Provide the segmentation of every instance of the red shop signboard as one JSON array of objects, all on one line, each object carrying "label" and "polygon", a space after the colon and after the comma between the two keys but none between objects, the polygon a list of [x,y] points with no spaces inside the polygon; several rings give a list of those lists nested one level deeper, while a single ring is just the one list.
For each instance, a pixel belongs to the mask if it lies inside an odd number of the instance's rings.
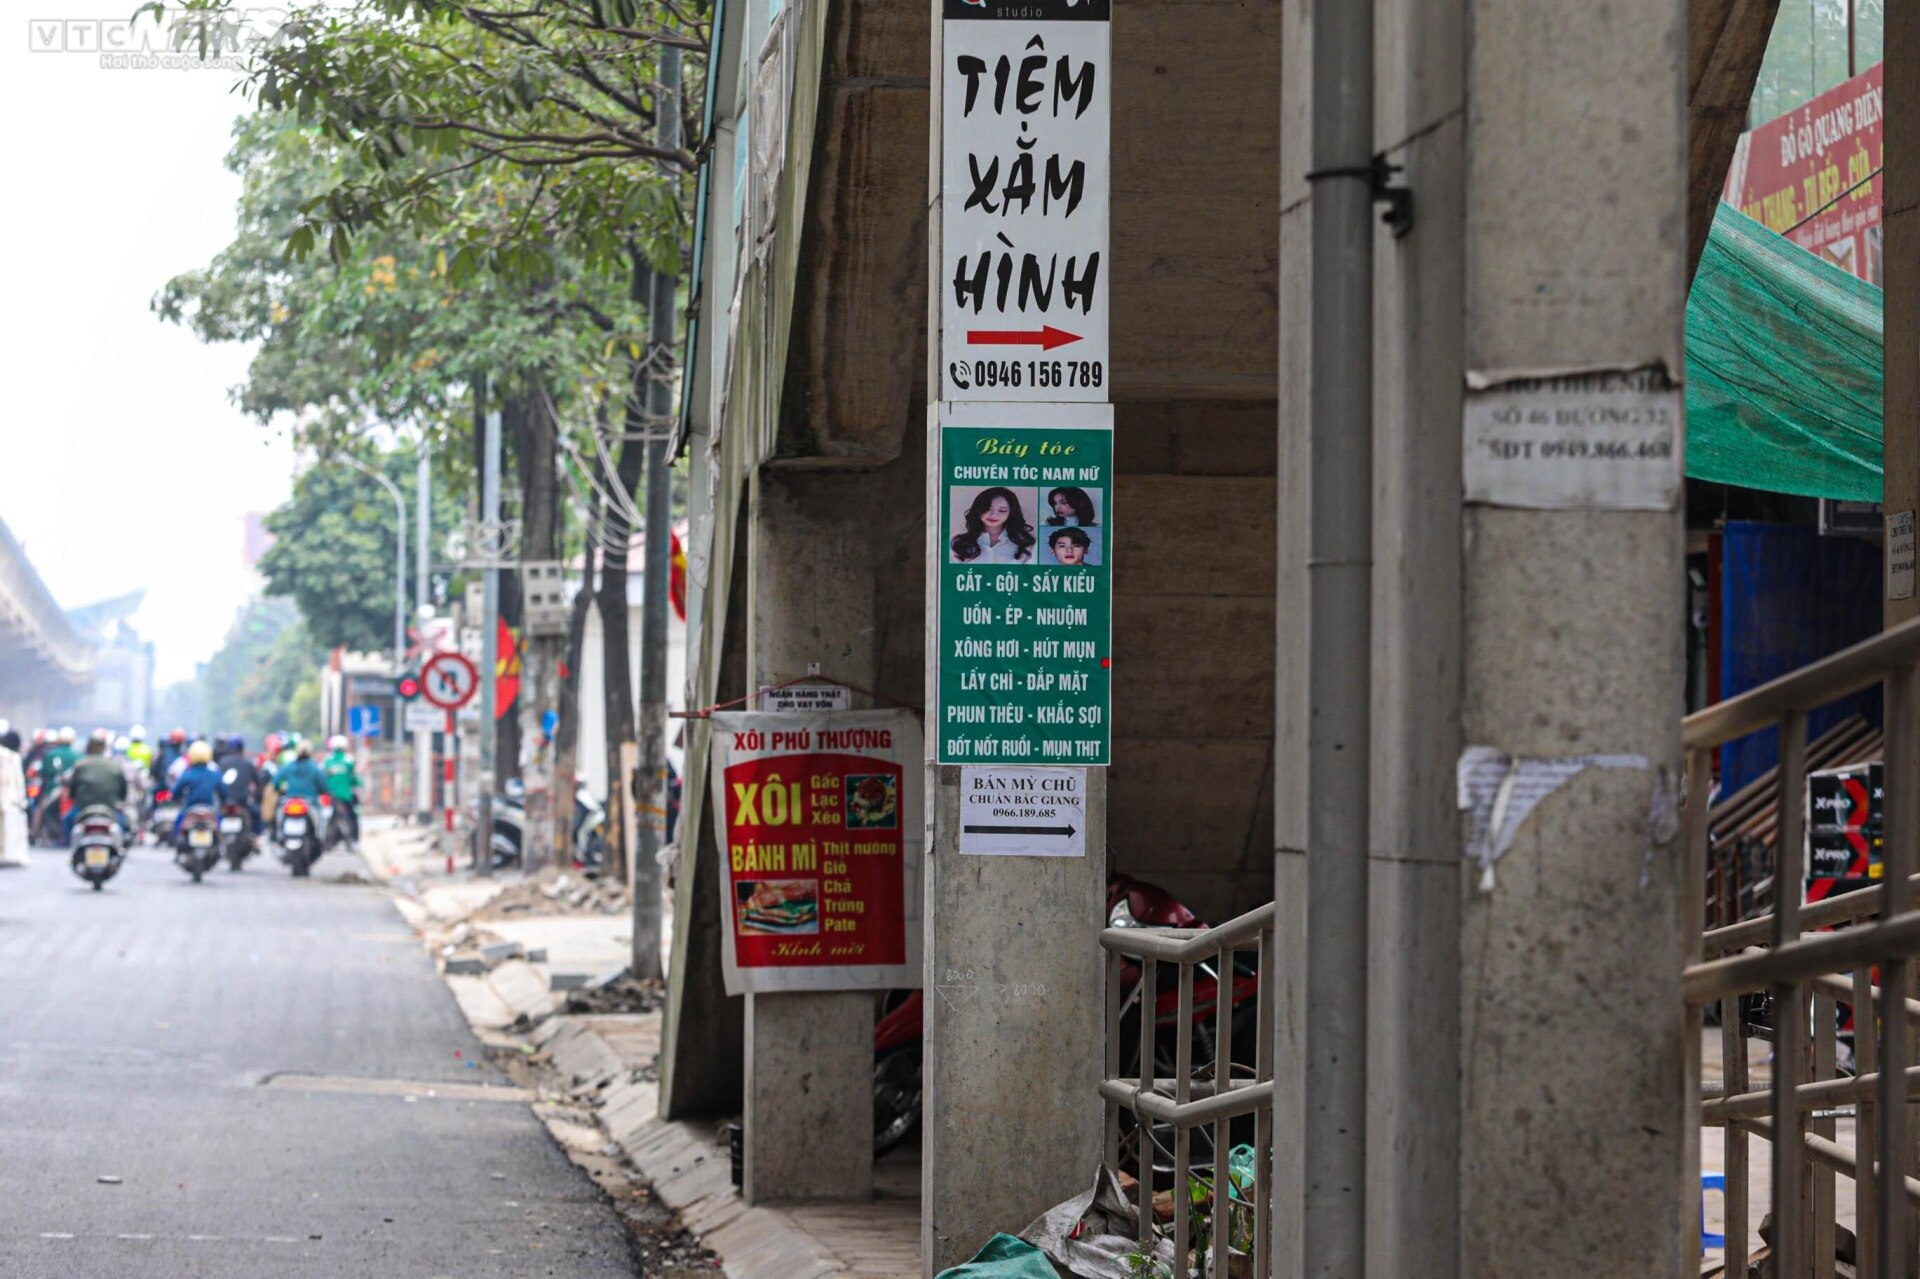
[{"label": "red shop signboard", "polygon": [[1745,214],[1862,279],[1879,286],[1883,280],[1881,241],[1883,175],[1883,66],[1876,65],[1795,109],[1740,136],[1722,198]]},{"label": "red shop signboard", "polygon": [[791,713],[746,712],[713,714],[711,781],[729,940],[723,963],[728,993],[885,988],[920,984],[921,805],[922,729],[911,711]]}]

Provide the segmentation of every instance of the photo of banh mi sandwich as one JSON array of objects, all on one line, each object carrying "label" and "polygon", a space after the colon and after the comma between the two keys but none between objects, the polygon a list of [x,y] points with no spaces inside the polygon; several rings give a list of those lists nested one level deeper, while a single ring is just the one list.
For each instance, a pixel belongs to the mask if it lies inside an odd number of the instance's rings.
[{"label": "photo of banh mi sandwich", "polygon": [[738,929],[743,934],[757,933],[790,935],[819,932],[818,890],[816,882],[809,880],[747,880],[735,882]]}]

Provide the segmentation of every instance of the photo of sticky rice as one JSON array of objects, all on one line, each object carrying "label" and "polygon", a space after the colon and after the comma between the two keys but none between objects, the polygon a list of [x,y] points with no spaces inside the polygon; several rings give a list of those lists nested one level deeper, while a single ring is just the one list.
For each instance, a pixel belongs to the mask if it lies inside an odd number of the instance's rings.
[{"label": "photo of sticky rice", "polygon": [[809,880],[741,880],[735,882],[737,929],[741,935],[792,935],[817,933],[819,929],[818,891],[817,882]]},{"label": "photo of sticky rice", "polygon": [[890,775],[846,775],[845,780],[845,822],[849,829],[893,829],[898,823],[898,793],[897,778]]}]

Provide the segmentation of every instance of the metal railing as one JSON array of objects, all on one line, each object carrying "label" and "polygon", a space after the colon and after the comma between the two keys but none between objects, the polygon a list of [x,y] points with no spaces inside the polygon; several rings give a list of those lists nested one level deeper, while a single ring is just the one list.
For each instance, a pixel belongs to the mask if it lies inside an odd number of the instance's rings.
[{"label": "metal railing", "polygon": [[[1920,732],[1915,669],[1920,662],[1920,621],[1916,619],[1683,720],[1687,773],[1686,837],[1691,928],[1705,921],[1709,793],[1712,749],[1757,730],[1780,728],[1773,914],[1694,934],[1682,985],[1689,1010],[1689,1087],[1700,1100],[1700,1120],[1725,1129],[1725,1275],[1745,1276],[1749,1260],[1749,1142],[1754,1135],[1771,1142],[1772,1275],[1829,1279],[1836,1274],[1836,1175],[1855,1182],[1856,1275],[1908,1279],[1915,1261],[1914,1211],[1920,1199],[1907,1102],[1920,1094],[1920,1067],[1914,1067],[1910,1023],[1916,1016],[1913,957],[1920,952],[1920,912],[1911,909],[1917,877],[1916,732]],[[1807,722],[1810,711],[1881,683],[1886,690],[1883,883],[1805,905]],[[1770,994],[1773,1043],[1772,1081],[1764,1088],[1749,1087],[1747,1028],[1740,995]],[[1720,1001],[1723,1085],[1709,1097],[1700,1086],[1701,1009]],[[1837,1065],[1837,1034],[1842,1004],[1855,1010],[1854,1074],[1849,1078]],[[1838,1142],[1836,1121],[1850,1104],[1854,1109],[1855,1146]]]},{"label": "metal railing", "polygon": [[[1205,929],[1106,928],[1099,937],[1107,953],[1107,1028],[1104,1078],[1099,1090],[1105,1104],[1105,1153],[1109,1167],[1123,1166],[1122,1111],[1132,1114],[1131,1146],[1138,1178],[1139,1239],[1150,1254],[1156,1243],[1154,1207],[1156,1153],[1171,1154],[1172,1236],[1176,1275],[1184,1279],[1190,1272],[1194,1131],[1210,1128],[1213,1181],[1204,1277],[1223,1279],[1228,1275],[1236,1220],[1251,1223],[1251,1273],[1261,1279],[1271,1274],[1272,1113],[1275,998],[1274,906],[1269,903],[1217,927]],[[1236,956],[1244,951],[1257,955],[1256,1043],[1248,1077],[1236,1075],[1234,1055]],[[1254,1116],[1252,1185],[1237,1185],[1229,1169],[1233,1120]],[[1158,1033],[1157,1004],[1163,963],[1178,967],[1171,1062],[1159,1060],[1167,1045]],[[1195,1029],[1206,1022],[1204,1007],[1196,1017],[1196,973],[1213,980],[1212,1061],[1195,1061]],[[1137,1076],[1122,1076],[1123,1028],[1128,1013],[1138,1009]],[[1170,1152],[1158,1133],[1171,1130]],[[1137,975],[1129,979],[1130,960],[1137,962]]]}]

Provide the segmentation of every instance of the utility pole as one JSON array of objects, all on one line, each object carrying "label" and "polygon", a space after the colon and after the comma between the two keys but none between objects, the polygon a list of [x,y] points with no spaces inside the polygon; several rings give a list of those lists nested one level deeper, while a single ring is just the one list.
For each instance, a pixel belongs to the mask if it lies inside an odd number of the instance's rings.
[{"label": "utility pole", "polygon": [[[424,622],[429,606],[429,581],[432,493],[430,448],[424,434],[417,454],[416,487],[416,543],[415,598],[417,620]],[[414,807],[416,821],[425,824],[431,819],[432,755],[432,732],[416,732],[414,736]]]},{"label": "utility pole", "polygon": [[[661,978],[661,870],[657,854],[664,843],[668,800],[665,757],[667,625],[671,537],[669,428],[672,406],[670,368],[675,330],[676,276],[656,271],[651,276],[648,407],[639,725],[639,766],[636,780],[637,838],[632,879],[632,976],[650,979]],[[662,51],[660,97],[661,145],[671,152],[680,146],[680,50],[671,47]]]},{"label": "utility pole", "polygon": [[483,570],[482,659],[480,666],[481,720],[479,737],[480,769],[478,792],[478,826],[474,846],[475,869],[482,878],[492,875],[491,856],[492,811],[496,771],[496,737],[495,728],[498,664],[499,574],[495,531],[499,524],[501,468],[501,411],[489,405],[485,416],[480,551],[486,558]]}]

